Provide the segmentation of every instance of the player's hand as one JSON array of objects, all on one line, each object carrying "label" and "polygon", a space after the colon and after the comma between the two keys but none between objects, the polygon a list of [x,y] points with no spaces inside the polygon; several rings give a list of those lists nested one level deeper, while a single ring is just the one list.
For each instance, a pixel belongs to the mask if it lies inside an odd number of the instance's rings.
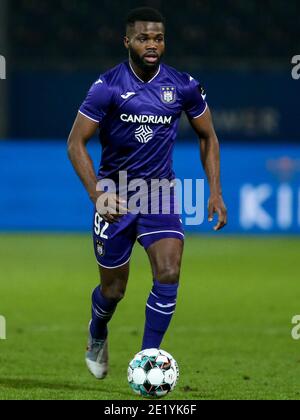
[{"label": "player's hand", "polygon": [[106,222],[111,223],[119,222],[122,217],[130,211],[125,207],[126,201],[122,199],[117,195],[112,193],[108,193],[102,192],[97,199],[96,204],[97,211],[103,218]]},{"label": "player's hand", "polygon": [[214,228],[215,231],[219,231],[224,228],[227,224],[227,210],[222,197],[221,195],[216,195],[218,196],[211,196],[209,200],[208,211],[208,218],[209,222],[213,222],[214,214],[217,213],[218,215],[218,222],[216,226]]}]

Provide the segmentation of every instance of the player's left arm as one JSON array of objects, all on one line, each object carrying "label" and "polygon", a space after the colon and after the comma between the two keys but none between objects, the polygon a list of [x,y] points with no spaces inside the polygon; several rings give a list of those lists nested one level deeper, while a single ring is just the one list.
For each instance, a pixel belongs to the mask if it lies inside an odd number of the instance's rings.
[{"label": "player's left arm", "polygon": [[190,119],[190,123],[197,134],[199,139],[201,158],[203,167],[207,176],[210,188],[210,197],[208,207],[208,218],[209,222],[213,221],[214,214],[218,213],[218,222],[213,230],[218,231],[225,227],[227,223],[227,210],[223,200],[220,176],[220,148],[219,143],[213,124],[211,113],[208,107],[207,108],[203,115],[197,118]]}]

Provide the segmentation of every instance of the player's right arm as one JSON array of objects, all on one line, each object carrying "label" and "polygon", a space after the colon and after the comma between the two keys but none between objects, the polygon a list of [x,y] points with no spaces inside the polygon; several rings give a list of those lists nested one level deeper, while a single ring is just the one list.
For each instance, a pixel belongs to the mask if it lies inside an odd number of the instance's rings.
[{"label": "player's right arm", "polygon": [[[81,180],[87,191],[91,200],[97,207],[98,212],[100,213],[107,222],[112,223],[116,222],[121,216],[112,209],[121,208],[121,204],[119,201],[119,197],[114,194],[110,194],[97,191],[97,179],[91,158],[87,150],[87,143],[95,134],[99,126],[100,125],[80,113],[78,113],[68,140],[68,156],[76,172]],[[107,198],[103,212],[98,203],[99,197],[103,194],[105,194]]]},{"label": "player's right arm", "polygon": [[91,200],[92,200],[95,205],[99,195],[97,192],[97,179],[91,158],[89,155],[86,147],[88,142],[95,134],[98,128],[98,124],[78,113],[68,140],[68,155],[76,172],[80,178],[88,193]]}]

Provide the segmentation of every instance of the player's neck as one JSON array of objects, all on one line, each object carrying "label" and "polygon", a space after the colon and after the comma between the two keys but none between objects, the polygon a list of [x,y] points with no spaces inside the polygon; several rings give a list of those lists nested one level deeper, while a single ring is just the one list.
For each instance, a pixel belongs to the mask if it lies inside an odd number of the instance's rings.
[{"label": "player's neck", "polygon": [[152,79],[153,79],[159,70],[159,66],[156,68],[154,70],[145,72],[139,67],[130,59],[129,60],[130,64],[132,68],[135,73],[140,79],[146,83]]}]

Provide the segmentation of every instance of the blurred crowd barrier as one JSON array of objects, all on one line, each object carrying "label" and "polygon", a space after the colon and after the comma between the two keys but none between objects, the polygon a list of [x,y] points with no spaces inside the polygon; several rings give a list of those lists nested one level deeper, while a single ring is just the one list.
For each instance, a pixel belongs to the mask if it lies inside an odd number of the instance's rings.
[{"label": "blurred crowd barrier", "polygon": [[[279,142],[283,141],[300,142],[300,127],[299,123],[300,113],[297,91],[300,85],[300,81],[292,78],[290,68],[285,71],[220,71],[196,73],[191,75],[199,80],[207,92],[207,100],[213,112],[216,129],[221,141],[250,141],[260,146],[261,141],[268,142]],[[8,82],[10,87],[10,119],[9,128],[10,138],[34,138],[38,139],[67,138],[69,132],[78,109],[92,83],[97,80],[101,71],[98,72],[15,72]],[[193,133],[187,120],[183,117],[178,138],[185,139],[192,137]]]},{"label": "blurred crowd barrier", "polygon": [[[93,210],[86,193],[75,175],[67,157],[66,146],[63,142],[31,142],[0,142],[0,179],[6,181],[0,183],[0,231],[85,232],[91,231]],[[262,143],[257,146],[236,143],[222,145],[222,180],[224,196],[229,210],[229,224],[224,232],[235,234],[300,234],[300,146],[286,145],[276,146]],[[196,198],[196,180],[204,177],[200,163],[197,142],[178,143],[175,150],[174,163],[178,180],[193,179],[193,197]],[[212,232],[212,226],[206,220],[200,226],[186,226],[187,232],[202,233]],[[102,151],[97,143],[91,143],[90,152],[97,167]],[[209,191],[205,181],[205,198],[201,197],[200,205],[206,207]],[[192,215],[184,213],[183,220]],[[205,210],[205,220],[208,215]]]}]

